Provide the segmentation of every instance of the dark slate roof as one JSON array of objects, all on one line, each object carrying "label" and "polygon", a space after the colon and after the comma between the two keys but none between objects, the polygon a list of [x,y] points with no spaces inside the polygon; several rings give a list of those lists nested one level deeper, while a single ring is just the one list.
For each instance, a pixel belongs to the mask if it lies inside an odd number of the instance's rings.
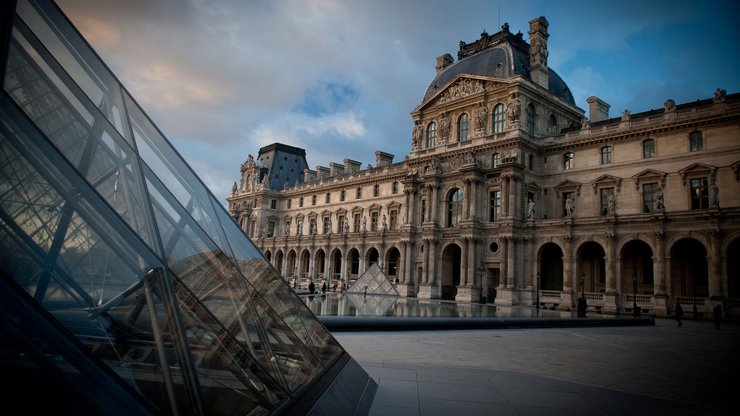
[{"label": "dark slate roof", "polygon": [[[529,44],[524,41],[521,33],[514,35],[509,32],[506,24],[504,30],[490,36],[484,32],[481,36],[481,40],[468,44],[461,42],[459,55],[460,59],[435,77],[426,90],[422,102],[426,102],[438,91],[463,74],[502,78],[506,78],[519,75],[531,81],[529,55]],[[549,92],[571,104],[575,104],[572,93],[563,80],[555,71],[549,68]]]},{"label": "dark slate roof", "polygon": [[306,160],[306,153],[304,149],[278,143],[276,143],[263,147],[259,150],[258,161],[266,168],[269,175],[269,185],[271,189],[280,190],[286,186],[293,186],[297,183],[303,182],[303,177],[304,169],[308,168]]}]

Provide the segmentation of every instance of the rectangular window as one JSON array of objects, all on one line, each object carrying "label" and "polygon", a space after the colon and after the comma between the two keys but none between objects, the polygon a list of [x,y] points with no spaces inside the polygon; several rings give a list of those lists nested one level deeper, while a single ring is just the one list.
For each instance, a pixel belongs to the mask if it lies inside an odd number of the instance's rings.
[{"label": "rectangular window", "polygon": [[497,190],[495,191],[489,191],[489,221],[493,222],[497,220],[500,214],[501,210],[501,192]]},{"label": "rectangular window", "polygon": [[270,221],[268,222],[267,237],[274,237],[275,235],[275,229],[276,225],[275,221]]},{"label": "rectangular window", "polygon": [[340,201],[343,202],[345,201],[345,196],[346,194],[345,190],[341,190],[340,195]]},{"label": "rectangular window", "polygon": [[708,183],[707,178],[694,178],[690,180],[691,202],[691,209],[707,209],[709,200],[708,195]]},{"label": "rectangular window", "polygon": [[292,199],[288,199],[287,202],[287,209],[291,209],[292,205]]},{"label": "rectangular window", "polygon": [[420,208],[420,222],[423,223],[426,221],[426,199],[422,199],[421,201]]},{"label": "rectangular window", "polygon": [[345,219],[344,215],[338,215],[337,218],[337,232],[340,233],[344,233],[344,225]]},{"label": "rectangular window", "polygon": [[330,234],[332,230],[331,229],[330,217],[329,216],[325,216],[323,219],[323,234]]},{"label": "rectangular window", "polygon": [[379,213],[376,211],[373,212],[372,211],[370,215],[371,219],[370,230],[373,231],[377,231],[378,223],[378,219]]},{"label": "rectangular window", "polygon": [[643,207],[642,211],[645,213],[655,212],[657,207],[657,201],[658,183],[647,183],[642,185],[642,203]]},{"label": "rectangular window", "polygon": [[304,199],[305,198],[301,197],[299,199],[299,207],[303,207],[304,205]]},{"label": "rectangular window", "polygon": [[317,197],[316,195],[312,195],[312,205],[314,206],[316,205]]},{"label": "rectangular window", "polygon": [[393,194],[397,194],[398,192],[399,186],[397,181],[394,181],[392,185],[392,192]]},{"label": "rectangular window", "polygon": [[354,213],[353,232],[356,232],[354,233],[360,232],[361,220],[361,214],[357,213],[355,215]]},{"label": "rectangular window", "polygon": [[356,199],[360,199],[362,195],[362,189],[363,188],[359,187],[357,188],[356,189]]},{"label": "rectangular window", "polygon": [[274,199],[272,199],[270,203],[270,208],[272,209],[276,209],[276,202],[278,202]]},{"label": "rectangular window", "polygon": [[389,229],[392,230],[396,230],[397,226],[398,218],[398,211],[396,210],[391,210],[389,214],[390,216],[390,220]]},{"label": "rectangular window", "polygon": [[309,224],[309,233],[311,234],[315,234],[317,231],[317,223],[316,218],[311,218]]},{"label": "rectangular window", "polygon": [[528,154],[528,168],[529,170],[533,170],[533,166],[534,156],[530,154],[529,156]]},{"label": "rectangular window", "polygon": [[693,152],[705,150],[704,149],[703,132],[699,131],[695,131],[690,133],[689,137],[690,141],[690,151]]},{"label": "rectangular window", "polygon": [[492,156],[492,168],[498,168],[500,163],[501,157],[499,153],[494,153]]},{"label": "rectangular window", "polygon": [[568,152],[564,154],[563,161],[563,166],[564,170],[569,170],[573,168],[573,165],[574,155],[572,152]]},{"label": "rectangular window", "polygon": [[611,164],[612,162],[612,147],[610,146],[605,146],[601,148],[601,164]]},{"label": "rectangular window", "polygon": [[325,203],[328,204],[329,204],[331,200],[330,195],[331,195],[330,193],[326,193],[325,199]]},{"label": "rectangular window", "polygon": [[655,141],[652,139],[648,139],[644,141],[643,142],[643,158],[646,159],[655,157]]},{"label": "rectangular window", "polygon": [[[610,198],[614,198],[614,188],[601,188],[600,191],[600,206],[602,215],[606,215],[614,212],[610,212]],[[616,208],[615,206],[611,209],[613,210]]]}]

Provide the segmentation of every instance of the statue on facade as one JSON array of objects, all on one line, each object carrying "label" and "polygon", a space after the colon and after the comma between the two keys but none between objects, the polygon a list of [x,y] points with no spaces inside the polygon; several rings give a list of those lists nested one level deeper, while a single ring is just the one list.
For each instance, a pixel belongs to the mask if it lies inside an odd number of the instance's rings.
[{"label": "statue on facade", "polygon": [[416,122],[415,120],[415,125],[412,131],[412,149],[416,149],[420,147],[423,134],[423,128],[420,121],[418,119]]},{"label": "statue on facade", "polygon": [[333,226],[332,225],[332,221],[330,217],[328,217],[326,221],[326,225],[327,233],[325,234],[332,234],[333,229],[332,231]]},{"label": "statue on facade", "polygon": [[486,125],[486,120],[488,112],[488,108],[486,104],[482,103],[476,108],[475,115],[475,130],[484,130]]},{"label": "statue on facade", "polygon": [[450,117],[448,113],[443,113],[440,119],[439,132],[442,143],[446,143],[448,141],[451,127]]},{"label": "statue on facade", "polygon": [[664,103],[664,108],[665,112],[669,112],[677,110],[676,109],[676,105],[674,100],[669,98]]},{"label": "statue on facade", "polygon": [[535,205],[534,201],[530,198],[528,201],[527,216],[527,218],[534,219],[535,219]]},{"label": "statue on facade", "polygon": [[659,187],[656,193],[656,210],[661,212],[665,210],[664,203],[664,196],[663,189]]},{"label": "statue on facade", "polygon": [[348,234],[349,230],[348,220],[347,222],[346,218],[343,222],[343,232],[345,235]]},{"label": "statue on facade", "polygon": [[302,226],[303,222],[300,218],[297,222],[297,235],[300,236],[302,235]]},{"label": "statue on facade", "polygon": [[574,209],[572,201],[570,195],[566,198],[565,203],[565,213],[564,217],[567,218],[571,218],[574,211]]},{"label": "statue on facade", "polygon": [[285,227],[285,232],[284,230],[285,236],[285,237],[289,237],[290,235],[290,223],[288,222],[286,222]]},{"label": "statue on facade", "polygon": [[709,193],[709,207],[714,208],[718,208],[719,206],[719,189],[715,182],[711,184],[708,191]]},{"label": "statue on facade", "polygon": [[384,231],[388,230],[387,229],[386,215],[383,215],[382,220],[382,230]]},{"label": "statue on facade", "polygon": [[515,93],[510,94],[510,99],[507,106],[507,114],[513,125],[518,124],[521,113],[521,101]]},{"label": "statue on facade", "polygon": [[363,217],[362,220],[362,231],[364,234],[367,230],[366,224],[367,222],[366,217]]},{"label": "statue on facade", "polygon": [[628,121],[630,118],[630,114],[631,114],[629,110],[627,109],[625,109],[622,114],[621,117],[621,121]]},{"label": "statue on facade", "polygon": [[613,193],[609,195],[607,204],[608,206],[608,214],[613,215],[617,214],[616,213],[616,199]]},{"label": "statue on facade", "polygon": [[726,94],[726,90],[718,88],[717,88],[714,94],[713,101],[715,103],[720,103],[725,101]]},{"label": "statue on facade", "polygon": [[237,184],[235,180],[232,187],[232,194],[235,194],[237,190]]}]

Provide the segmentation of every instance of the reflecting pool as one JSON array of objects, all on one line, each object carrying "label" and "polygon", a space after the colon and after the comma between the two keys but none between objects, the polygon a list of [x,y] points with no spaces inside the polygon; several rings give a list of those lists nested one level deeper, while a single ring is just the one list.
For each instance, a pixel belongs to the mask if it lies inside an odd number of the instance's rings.
[{"label": "reflecting pool", "polygon": [[[410,317],[481,317],[552,318],[576,318],[576,313],[571,311],[536,309],[532,307],[509,307],[475,303],[457,303],[453,301],[434,300],[413,298],[375,295],[366,295],[351,293],[329,293],[324,294],[301,295],[302,300],[316,316],[327,316]],[[590,312],[589,317],[601,317],[605,315]]]}]

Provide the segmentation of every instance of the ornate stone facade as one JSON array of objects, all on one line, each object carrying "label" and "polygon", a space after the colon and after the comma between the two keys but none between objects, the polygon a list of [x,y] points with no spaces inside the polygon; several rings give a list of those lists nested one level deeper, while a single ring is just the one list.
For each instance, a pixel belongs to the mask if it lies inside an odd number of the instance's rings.
[{"label": "ornate stone facade", "polygon": [[[310,281],[350,285],[373,262],[385,270],[402,295],[504,305],[539,305],[569,309],[584,295],[590,307],[617,313],[639,309],[659,314],[668,313],[678,301],[699,313],[708,313],[716,303],[723,303],[729,314],[737,310],[740,293],[740,95],[717,90],[714,97],[683,104],[667,99],[663,109],[635,113],[625,110],[620,117],[608,118],[608,105],[594,96],[588,99],[590,118],[574,103],[567,87],[547,65],[547,21],[540,17],[530,22],[530,36],[538,36],[537,52],[504,25],[502,31],[469,44],[461,42],[458,63],[451,63],[449,54],[412,116],[414,127],[410,136],[410,155],[395,163],[390,155],[376,151],[376,164],[360,171],[346,168],[355,161],[344,160],[344,170],[323,168],[305,169],[303,179],[284,188],[239,186],[227,197],[232,214],[283,277],[304,288]],[[250,181],[249,170],[242,168],[242,184]],[[536,65],[537,79],[527,76]],[[475,65],[479,58],[489,65]]]}]

